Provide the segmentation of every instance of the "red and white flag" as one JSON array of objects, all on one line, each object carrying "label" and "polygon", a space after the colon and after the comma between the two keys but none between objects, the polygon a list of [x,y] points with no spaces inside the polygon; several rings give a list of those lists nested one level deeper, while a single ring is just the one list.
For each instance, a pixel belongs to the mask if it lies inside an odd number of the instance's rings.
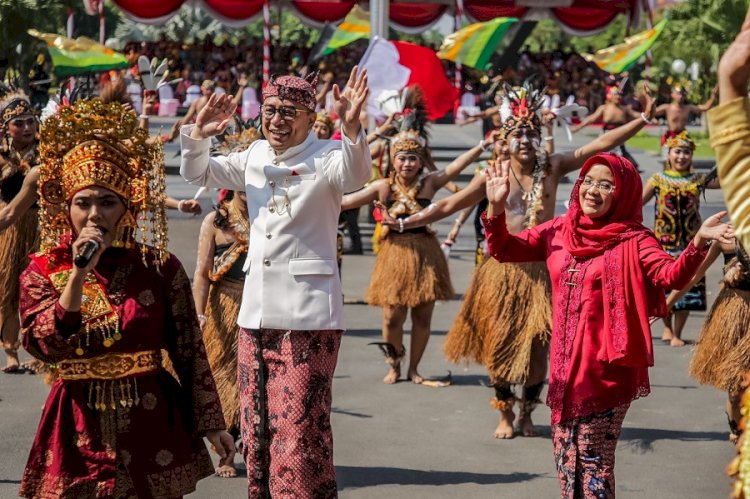
[{"label": "red and white flag", "polygon": [[459,92],[446,77],[442,64],[433,50],[422,46],[407,42],[389,41],[375,36],[360,63],[360,69],[367,69],[370,94],[367,112],[376,117],[384,115],[376,105],[377,98],[384,91],[399,91],[407,86],[418,85],[421,89],[424,97],[429,119],[434,120],[440,118],[453,109],[455,101],[459,98]]}]

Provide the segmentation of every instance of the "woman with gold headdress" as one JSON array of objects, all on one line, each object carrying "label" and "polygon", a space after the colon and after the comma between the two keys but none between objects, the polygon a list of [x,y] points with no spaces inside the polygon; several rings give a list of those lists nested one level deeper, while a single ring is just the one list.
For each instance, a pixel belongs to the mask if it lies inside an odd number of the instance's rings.
[{"label": "woman with gold headdress", "polygon": [[[407,378],[418,385],[424,381],[417,370],[430,335],[430,324],[435,301],[451,299],[453,292],[446,260],[432,231],[422,228],[406,231],[401,228],[394,230],[383,229],[381,236],[382,241],[365,299],[371,305],[383,307],[383,349],[390,369],[383,381],[388,384],[396,383],[400,377],[400,364],[406,353],[403,343],[403,325],[410,308],[412,321],[411,349]],[[376,180],[362,190],[343,197],[342,210],[358,207],[378,200],[393,218],[401,219],[419,211],[428,205],[437,191],[475,161],[491,142],[483,140],[476,146],[460,156],[443,170],[422,174],[429,157],[424,140],[417,131],[407,130],[399,133],[391,140],[390,151],[391,169],[387,178]]]},{"label": "woman with gold headdress", "polygon": [[[654,174],[645,184],[643,191],[643,205],[655,197],[655,224],[654,231],[663,248],[674,257],[678,256],[691,241],[703,221],[699,213],[700,204],[700,195],[704,189],[719,188],[718,178],[707,183],[705,174],[693,172],[693,153],[695,145],[686,130],[667,140],[668,154],[665,171]],[[701,279],[682,299],[675,303],[672,309],[673,313],[664,319],[664,330],[661,340],[675,347],[680,347],[686,345],[681,336],[690,311],[706,311],[705,279]]]},{"label": "woman with gold headdress", "polygon": [[[41,248],[21,276],[20,305],[23,345],[34,357],[56,366],[56,379],[51,386],[20,488],[21,497],[145,497],[174,498],[192,492],[200,479],[215,472],[202,439],[203,435],[220,451],[222,465],[234,458],[234,444],[224,429],[224,419],[206,355],[186,273],[177,259],[167,251],[164,193],[163,156],[160,146],[147,143],[147,133],[138,127],[137,117],[119,104],[91,100],[65,107],[44,123],[41,132],[40,200]],[[162,367],[162,350],[167,352],[178,381]]]},{"label": "woman with gold headdress", "polygon": [[19,276],[28,263],[28,255],[35,250],[38,240],[38,226],[36,210],[32,209],[34,198],[28,203],[22,202],[24,193],[39,175],[35,168],[39,161],[37,146],[37,121],[28,98],[22,92],[4,88],[9,91],[0,99],[0,131],[2,135],[0,146],[0,225],[6,225],[10,228],[4,231],[0,229],[0,310],[0,333],[7,360],[3,371],[7,373],[22,372],[17,353],[19,346],[18,295],[18,282]]},{"label": "woman with gold headdress", "polygon": [[[246,273],[241,269],[247,256],[250,225],[248,214],[246,193],[242,191],[229,191],[228,195],[204,218],[199,235],[198,257],[193,282],[193,295],[210,365],[215,379],[225,418],[227,430],[236,441],[240,435],[240,419],[239,396],[237,385],[237,351],[238,331],[236,323],[240,307],[243,287]],[[261,134],[254,128],[249,128],[224,138],[217,151],[220,155],[247,149]],[[232,461],[217,467],[217,475],[224,477],[236,477],[236,470]]]}]

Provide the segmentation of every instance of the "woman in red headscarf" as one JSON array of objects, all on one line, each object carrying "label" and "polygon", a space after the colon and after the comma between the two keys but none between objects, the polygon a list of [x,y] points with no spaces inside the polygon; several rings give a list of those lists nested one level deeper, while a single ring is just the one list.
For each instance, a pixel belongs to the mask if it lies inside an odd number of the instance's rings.
[{"label": "woman in red headscarf", "polygon": [[649,317],[666,315],[664,289],[681,289],[689,282],[703,259],[712,239],[725,240],[733,235],[731,227],[720,221],[725,212],[707,218],[689,246],[676,261],[664,252],[651,231],[642,225],[641,180],[635,167],[622,156],[607,153],[594,156],[584,164],[572,193],[567,214],[512,236],[506,229],[504,205],[509,191],[508,164],[487,169],[487,197],[490,202],[484,220],[490,255],[503,262],[546,261],[552,282],[553,322],[550,357],[551,361],[547,402],[552,412],[552,433],[556,464],[563,498],[610,498],[615,496],[614,465],[615,449],[624,417],[631,402],[650,393],[648,367],[654,365]]}]

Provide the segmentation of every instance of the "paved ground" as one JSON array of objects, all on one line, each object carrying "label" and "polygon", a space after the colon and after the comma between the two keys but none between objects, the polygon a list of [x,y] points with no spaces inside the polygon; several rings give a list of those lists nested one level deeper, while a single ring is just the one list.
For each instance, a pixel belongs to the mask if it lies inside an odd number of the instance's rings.
[{"label": "paved ground", "polygon": [[[498,416],[488,407],[492,391],[486,387],[486,375],[480,367],[449,365],[440,354],[446,333],[461,303],[458,299],[436,305],[432,337],[420,370],[429,376],[453,372],[454,387],[439,389],[415,386],[405,382],[386,387],[380,381],[386,369],[378,350],[366,344],[380,337],[381,310],[363,305],[346,305],[345,316],[349,329],[344,338],[334,384],[333,428],[336,443],[335,456],[341,497],[374,499],[505,498],[535,499],[555,497],[558,491],[549,437],[519,438],[502,442],[491,438]],[[728,496],[729,482],[723,472],[734,451],[728,442],[723,394],[712,388],[699,386],[686,374],[691,348],[674,349],[656,342],[656,366],[651,371],[653,394],[634,403],[626,419],[617,454],[617,480],[618,498],[673,498],[720,499]],[[0,498],[15,497],[47,389],[36,377],[0,375]],[[195,248],[200,220],[176,215],[170,225],[171,247],[191,273],[195,264]],[[473,232],[467,225],[449,262],[456,293],[464,293],[473,268]],[[347,299],[362,298],[374,260],[372,255],[359,256],[345,256],[343,269],[344,291]],[[242,497],[245,493],[245,476],[231,480],[211,478],[202,481],[192,498]],[[478,129],[440,126],[433,130],[433,143],[446,147],[471,147],[479,137]],[[176,177],[169,177],[168,191],[175,196],[189,196],[196,191]],[[710,191],[703,207],[705,216],[722,208],[721,195]],[[689,320],[685,337],[695,339],[705,314],[696,312]],[[709,274],[708,285],[711,300],[717,294],[720,269],[716,264]],[[637,154],[643,169],[650,173],[661,168],[654,157]],[[549,412],[543,405],[534,414],[542,430],[548,432]],[[450,221],[434,225],[442,237],[448,232]],[[562,184],[557,199],[567,199],[571,186]],[[168,161],[175,165],[174,146],[167,148]],[[652,218],[652,209],[646,208],[647,224]],[[576,136],[576,144],[588,138]],[[560,142],[562,150],[572,146]],[[206,210],[211,201],[204,199]]]}]

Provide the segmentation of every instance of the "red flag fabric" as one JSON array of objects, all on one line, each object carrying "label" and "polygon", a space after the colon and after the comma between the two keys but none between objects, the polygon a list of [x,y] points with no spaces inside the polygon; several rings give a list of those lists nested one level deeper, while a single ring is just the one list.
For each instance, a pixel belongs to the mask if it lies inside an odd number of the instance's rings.
[{"label": "red flag fabric", "polygon": [[455,103],[459,97],[459,90],[447,79],[442,63],[433,50],[429,48],[407,42],[393,41],[399,53],[399,64],[408,67],[411,71],[407,86],[419,85],[423,93],[428,111],[428,118],[432,120],[440,118],[453,109]]},{"label": "red flag fabric", "polygon": [[452,109],[459,95],[458,89],[453,86],[446,76],[441,62],[433,50],[411,43],[385,40],[377,37],[372,42],[360,64],[360,69],[368,69],[368,82],[370,90],[370,99],[368,103],[368,112],[377,117],[383,115],[377,103],[382,93],[397,92],[410,85],[420,85],[424,97],[429,119],[434,120],[440,118]]}]

